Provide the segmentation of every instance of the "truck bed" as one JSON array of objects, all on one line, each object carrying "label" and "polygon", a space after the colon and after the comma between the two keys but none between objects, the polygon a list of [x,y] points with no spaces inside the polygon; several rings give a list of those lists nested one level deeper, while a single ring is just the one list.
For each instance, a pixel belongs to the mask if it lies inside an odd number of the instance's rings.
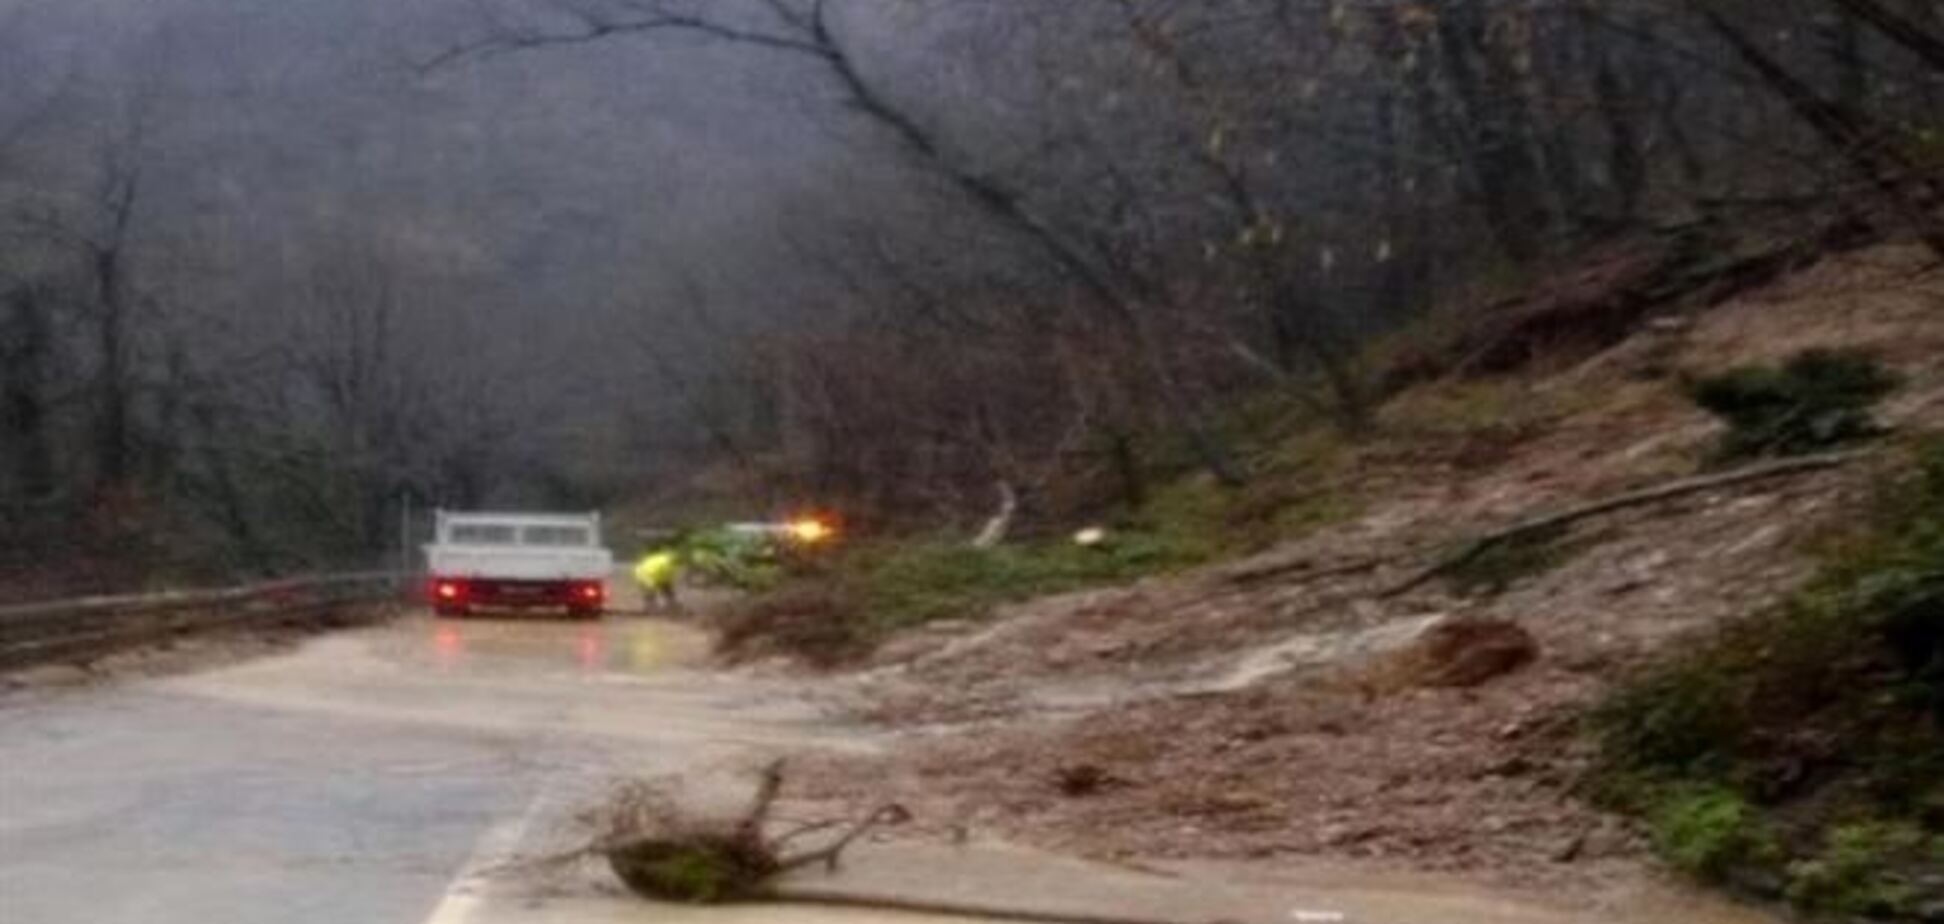
[{"label": "truck bed", "polygon": [[427,548],[428,570],[438,577],[511,581],[585,581],[606,579],[613,570],[612,556],[607,550],[588,548],[552,548],[532,546],[487,546],[435,545]]}]

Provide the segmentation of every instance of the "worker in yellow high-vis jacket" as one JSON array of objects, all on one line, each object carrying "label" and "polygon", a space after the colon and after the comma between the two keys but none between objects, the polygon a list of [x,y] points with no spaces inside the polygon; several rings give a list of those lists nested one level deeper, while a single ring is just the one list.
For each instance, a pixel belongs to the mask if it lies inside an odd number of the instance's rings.
[{"label": "worker in yellow high-vis jacket", "polygon": [[681,561],[678,552],[673,547],[661,547],[653,550],[643,557],[633,570],[633,576],[641,589],[644,599],[652,609],[666,611],[679,611],[681,607],[677,594],[677,585],[681,569]]}]

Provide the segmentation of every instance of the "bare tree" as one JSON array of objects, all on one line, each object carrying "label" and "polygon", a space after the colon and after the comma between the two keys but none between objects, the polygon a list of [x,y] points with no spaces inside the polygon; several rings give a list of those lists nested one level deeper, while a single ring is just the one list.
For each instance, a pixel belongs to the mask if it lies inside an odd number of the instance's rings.
[{"label": "bare tree", "polygon": [[0,392],[0,441],[10,458],[10,480],[5,496],[30,503],[47,499],[56,489],[53,444],[48,428],[50,395],[48,391],[55,346],[53,323],[46,290],[25,282],[15,284],[0,303]]},{"label": "bare tree", "polygon": [[[1940,259],[1944,259],[1944,225],[1935,214],[1940,198],[1935,178],[1911,160],[1899,147],[1899,132],[1864,113],[1827,98],[1766,51],[1730,18],[1713,0],[1691,0],[1703,21],[1794,114],[1840,155],[1852,170],[1876,193],[1882,207],[1908,226]],[[1901,42],[1921,52],[1929,35],[1869,0],[1845,0],[1845,9],[1858,13]]]},{"label": "bare tree", "polygon": [[74,256],[84,288],[69,304],[86,325],[91,348],[92,452],[94,487],[98,493],[125,487],[133,474],[136,347],[143,302],[131,279],[136,217],[142,194],[141,140],[147,127],[138,118],[125,135],[104,147],[95,189],[72,215],[50,207],[34,210],[23,221],[28,233]]},{"label": "bare tree", "polygon": [[1169,416],[1190,441],[1202,463],[1224,483],[1241,484],[1244,472],[1189,397],[1142,303],[1078,244],[1029,204],[1025,195],[960,155],[919,118],[879,88],[836,31],[825,0],[795,6],[788,0],[761,0],[725,15],[719,7],[652,0],[622,0],[606,6],[562,5],[554,9],[576,23],[562,30],[512,27],[494,20],[484,38],[447,50],[424,64],[430,70],[468,59],[530,49],[585,44],[617,36],[686,33],[788,55],[814,63],[843,92],[846,105],[886,131],[912,163],[955,186],[969,206],[1034,245],[1046,259],[1066,274],[1135,350]]}]

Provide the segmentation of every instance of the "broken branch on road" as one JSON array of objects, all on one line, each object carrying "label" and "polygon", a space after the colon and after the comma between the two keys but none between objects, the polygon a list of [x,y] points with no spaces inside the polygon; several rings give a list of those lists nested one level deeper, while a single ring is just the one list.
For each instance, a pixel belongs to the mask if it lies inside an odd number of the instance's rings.
[{"label": "broken branch on road", "polygon": [[[527,867],[563,866],[589,859],[601,858],[630,890],[645,899],[686,904],[715,904],[777,898],[774,881],[792,871],[819,864],[835,869],[847,848],[875,829],[908,821],[909,813],[898,804],[885,804],[856,819],[819,819],[801,823],[779,835],[770,835],[773,810],[784,783],[784,761],[778,758],[762,770],[750,806],[732,821],[707,817],[679,802],[675,780],[637,781],[618,787],[603,805],[581,816],[595,831],[586,846],[518,864]],[[791,854],[787,845],[815,833],[842,832],[822,845]]]}]

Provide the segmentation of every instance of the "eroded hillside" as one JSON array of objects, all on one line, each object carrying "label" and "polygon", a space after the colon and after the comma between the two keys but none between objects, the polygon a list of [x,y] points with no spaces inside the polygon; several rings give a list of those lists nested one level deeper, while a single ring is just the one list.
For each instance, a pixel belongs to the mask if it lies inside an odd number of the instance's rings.
[{"label": "eroded hillside", "polygon": [[[1512,378],[1429,382],[1388,406],[1381,436],[1334,461],[1308,490],[1351,498],[1360,513],[1256,556],[1122,587],[1042,599],[1002,609],[992,622],[937,625],[894,639],[854,681],[860,704],[872,718],[913,729],[908,745],[888,762],[827,767],[817,778],[827,796],[855,795],[859,779],[933,809],[919,814],[947,831],[993,833],[1111,857],[1354,857],[1525,883],[1611,889],[1639,874],[1648,848],[1640,828],[1587,799],[1587,770],[1594,757],[1581,720],[1618,683],[1733,620],[1777,605],[1812,576],[1827,547],[1868,520],[1882,486],[1907,467],[1919,435],[1944,427],[1944,285],[1917,251],[1884,247],[1829,262],[1708,312],[1658,320],[1618,345],[1569,368]],[[1472,537],[1587,502],[1737,469],[1710,463],[1720,427],[1684,397],[1683,379],[1749,363],[1777,363],[1810,348],[1862,349],[1898,372],[1903,384],[1877,411],[1890,436],[1764,476],[1591,515],[1422,581],[1423,571]],[[1451,625],[1507,627],[1441,644]]]}]

